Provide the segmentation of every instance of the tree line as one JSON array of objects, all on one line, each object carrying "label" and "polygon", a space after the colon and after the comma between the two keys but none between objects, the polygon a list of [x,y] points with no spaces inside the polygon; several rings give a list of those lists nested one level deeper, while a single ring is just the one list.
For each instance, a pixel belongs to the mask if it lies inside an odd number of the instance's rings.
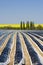
[{"label": "tree line", "polygon": [[28,20],[26,23],[23,21],[20,22],[20,27],[17,27],[13,26],[15,27],[9,26],[0,27],[0,29],[7,29],[11,30],[9,29],[18,30],[43,30],[43,28],[40,24],[37,26],[34,25],[36,24],[32,21],[29,22]]},{"label": "tree line", "polygon": [[25,24],[24,20],[23,23],[21,20],[20,25],[20,29],[23,30],[23,29],[26,30],[43,30],[43,28],[40,24],[37,26],[35,26],[35,23],[31,21],[29,22],[28,20]]}]

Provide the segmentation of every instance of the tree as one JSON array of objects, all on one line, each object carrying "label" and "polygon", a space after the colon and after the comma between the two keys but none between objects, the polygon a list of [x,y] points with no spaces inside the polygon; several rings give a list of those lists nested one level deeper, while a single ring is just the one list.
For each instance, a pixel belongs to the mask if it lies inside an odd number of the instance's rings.
[{"label": "tree", "polygon": [[34,21],[32,24],[32,28],[34,31],[35,28]]},{"label": "tree", "polygon": [[30,30],[32,30],[32,20],[30,23]]},{"label": "tree", "polygon": [[26,25],[26,29],[29,29],[29,21],[27,21]]},{"label": "tree", "polygon": [[34,22],[31,21],[30,24],[30,30],[34,30],[35,29]]},{"label": "tree", "polygon": [[43,27],[40,25],[38,25],[37,28],[37,30],[43,30]]},{"label": "tree", "polygon": [[22,29],[22,20],[20,24],[20,29]]},{"label": "tree", "polygon": [[23,29],[25,29],[25,22],[23,20]]}]

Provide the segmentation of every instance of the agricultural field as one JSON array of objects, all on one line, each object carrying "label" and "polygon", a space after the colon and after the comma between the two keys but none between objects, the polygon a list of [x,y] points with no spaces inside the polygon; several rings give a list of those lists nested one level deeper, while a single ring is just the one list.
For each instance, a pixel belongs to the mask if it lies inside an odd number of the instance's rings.
[{"label": "agricultural field", "polygon": [[0,30],[0,65],[43,65],[43,29],[42,31],[38,30],[34,31],[35,30],[24,30],[26,31],[22,30],[23,31],[19,30]]}]

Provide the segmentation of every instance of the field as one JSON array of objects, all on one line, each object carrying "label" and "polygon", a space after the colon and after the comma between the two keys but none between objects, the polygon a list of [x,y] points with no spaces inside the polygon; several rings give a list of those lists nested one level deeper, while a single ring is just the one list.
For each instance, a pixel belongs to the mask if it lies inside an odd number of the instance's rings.
[{"label": "field", "polygon": [[[20,27],[20,24],[0,24],[0,27],[9,26],[16,27]],[[41,25],[43,28],[43,24],[35,24],[35,28],[36,27],[39,25]]]},{"label": "field", "polygon": [[25,30],[20,31],[22,30],[0,30],[0,65],[43,65],[43,29],[42,31],[38,30],[39,31],[35,30],[36,31],[32,30],[33,31],[29,30],[30,31],[27,30],[23,31]]}]

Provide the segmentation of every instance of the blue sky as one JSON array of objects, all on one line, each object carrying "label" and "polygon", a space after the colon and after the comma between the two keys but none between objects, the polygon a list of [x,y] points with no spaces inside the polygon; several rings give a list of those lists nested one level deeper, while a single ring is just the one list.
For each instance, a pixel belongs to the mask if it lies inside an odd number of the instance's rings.
[{"label": "blue sky", "polygon": [[5,23],[7,24],[20,23],[21,20],[26,22],[26,21],[30,20],[28,21],[34,21],[34,23],[43,23],[43,0],[0,0],[0,23],[4,24],[2,23],[6,24]]}]

